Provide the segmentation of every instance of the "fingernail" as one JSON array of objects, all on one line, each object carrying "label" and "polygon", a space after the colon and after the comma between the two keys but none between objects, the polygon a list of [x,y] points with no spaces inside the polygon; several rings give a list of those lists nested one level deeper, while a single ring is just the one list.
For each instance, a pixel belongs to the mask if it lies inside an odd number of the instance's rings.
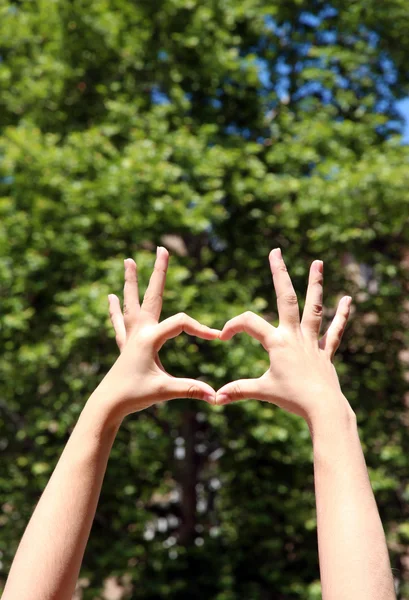
[{"label": "fingernail", "polygon": [[273,252],[275,252],[277,257],[281,259],[282,259],[282,255],[281,248],[277,248],[273,250],[275,251]]},{"label": "fingernail", "polygon": [[352,301],[352,297],[348,296],[345,297],[347,302],[348,308],[351,306]]},{"label": "fingernail", "polygon": [[323,261],[321,260],[316,260],[315,263],[317,270],[321,273],[323,273]]},{"label": "fingernail", "polygon": [[226,404],[232,401],[229,395],[224,393],[222,393],[217,395],[217,404],[220,405]]},{"label": "fingernail", "polygon": [[157,257],[161,255],[160,254],[163,250],[167,250],[163,247],[159,246],[158,245],[156,255]]}]

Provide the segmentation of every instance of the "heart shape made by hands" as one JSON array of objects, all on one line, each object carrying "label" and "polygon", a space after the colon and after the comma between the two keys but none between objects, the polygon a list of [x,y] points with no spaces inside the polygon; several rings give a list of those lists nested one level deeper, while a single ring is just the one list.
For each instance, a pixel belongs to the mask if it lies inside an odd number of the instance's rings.
[{"label": "heart shape made by hands", "polygon": [[[115,331],[117,344],[121,352],[131,343],[134,350],[130,353],[129,378],[141,382],[148,372],[153,376],[153,387],[139,390],[147,396],[150,404],[156,401],[185,397],[199,398],[214,404],[226,404],[237,399],[252,398],[270,401],[286,407],[292,412],[301,414],[305,407],[297,407],[297,395],[304,398],[307,381],[311,381],[311,390],[339,386],[332,360],[338,347],[349,316],[351,298],[347,296],[341,299],[332,323],[323,337],[318,338],[322,319],[322,293],[323,261],[314,261],[311,266],[304,312],[300,321],[297,297],[279,249],[270,252],[270,265],[277,296],[277,302],[280,325],[276,328],[256,314],[248,311],[228,321],[221,331],[207,327],[182,312],[159,323],[169,255],[165,248],[158,248],[154,269],[141,306],[139,300],[136,263],[131,259],[125,260],[124,306],[122,313],[118,296],[109,295],[110,315]],[[159,351],[166,341],[177,336],[183,332],[208,340],[218,339],[226,341],[238,333],[245,332],[260,342],[269,354],[270,368],[259,378],[230,382],[216,392],[207,384],[198,380],[172,377],[164,368],[159,358]]]}]

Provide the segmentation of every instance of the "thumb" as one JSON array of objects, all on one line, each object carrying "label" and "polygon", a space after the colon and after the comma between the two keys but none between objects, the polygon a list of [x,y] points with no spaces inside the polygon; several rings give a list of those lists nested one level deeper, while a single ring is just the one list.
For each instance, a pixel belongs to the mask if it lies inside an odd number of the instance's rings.
[{"label": "thumb", "polygon": [[168,392],[168,399],[185,398],[193,398],[206,401],[211,404],[215,404],[216,396],[215,390],[209,385],[201,381],[193,379],[172,377],[167,386]]},{"label": "thumb", "polygon": [[227,384],[217,391],[216,400],[216,405],[227,404],[238,400],[249,399],[268,400],[270,395],[264,387],[264,383],[260,378],[255,379],[244,379],[235,381]]}]

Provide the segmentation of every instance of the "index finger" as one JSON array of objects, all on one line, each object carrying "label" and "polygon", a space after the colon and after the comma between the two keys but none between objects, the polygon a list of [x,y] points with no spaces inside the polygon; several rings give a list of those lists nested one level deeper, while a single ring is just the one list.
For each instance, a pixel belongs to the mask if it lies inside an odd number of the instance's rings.
[{"label": "index finger", "polygon": [[300,323],[298,300],[279,248],[271,250],[269,257],[270,266],[273,278],[274,286],[277,297],[277,304],[280,323],[293,328],[298,328]]},{"label": "index finger", "polygon": [[141,309],[152,317],[158,322],[162,310],[163,296],[169,259],[169,252],[163,247],[157,247],[157,255],[153,272],[150,279],[149,284],[144,297]]},{"label": "index finger", "polygon": [[217,339],[221,332],[217,329],[213,329],[203,325],[194,319],[184,313],[179,313],[161,322],[156,329],[155,342],[160,347],[168,340],[179,335],[183,331],[190,335],[194,335],[203,339],[210,340]]},{"label": "index finger", "polygon": [[220,335],[220,339],[224,341],[229,340],[238,333],[245,332],[260,342],[267,351],[271,344],[271,335],[274,329],[269,323],[259,316],[249,311],[248,311],[238,316],[234,317],[226,323]]}]

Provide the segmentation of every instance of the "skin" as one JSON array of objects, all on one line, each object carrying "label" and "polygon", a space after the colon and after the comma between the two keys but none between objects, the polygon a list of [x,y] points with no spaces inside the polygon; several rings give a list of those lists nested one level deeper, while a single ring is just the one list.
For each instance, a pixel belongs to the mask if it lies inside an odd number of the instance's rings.
[{"label": "skin", "polygon": [[154,270],[142,305],[139,304],[136,267],[132,259],[125,260],[124,317],[122,315],[116,295],[109,298],[111,316],[121,351],[119,358],[86,403],[77,423],[50,479],[36,507],[17,550],[1,600],[71,600],[73,595],[99,497],[102,483],[111,449],[122,420],[127,415],[148,407],[156,402],[184,397],[199,399],[214,403],[215,391],[203,382],[173,377],[164,370],[159,361],[158,352],[163,343],[183,331],[209,340],[216,339],[220,332],[206,327],[184,314],[173,316],[159,324],[169,254],[165,249],[159,248]]},{"label": "skin", "polygon": [[246,398],[253,398],[273,403],[306,419],[310,430],[313,444],[319,556],[323,600],[395,600],[395,594],[388,553],[384,533],[369,479],[358,433],[355,415],[341,389],[332,360],[338,347],[349,316],[351,298],[345,297],[340,301],[335,317],[325,336],[319,339],[322,318],[323,266],[322,261],[314,261],[311,268],[304,312],[300,321],[297,298],[279,248],[270,253],[269,260],[276,293],[280,324],[276,329],[254,313],[245,313],[227,322],[220,336],[221,340],[229,340],[236,334],[244,331],[259,341],[269,354],[270,364],[268,371],[259,378],[236,381],[224,386],[217,392],[217,404],[225,404]]},{"label": "skin", "polygon": [[[369,481],[352,410],[342,394],[332,361],[348,318],[350,299],[341,300],[334,320],[324,337],[318,340],[322,309],[322,262],[316,261],[312,264],[304,314],[300,324],[296,297],[279,250],[270,253],[270,263],[278,299],[280,325],[276,329],[254,314],[246,313],[229,321],[221,332],[206,327],[182,313],[159,323],[168,261],[168,252],[160,247],[152,276],[143,303],[139,304],[136,263],[130,258],[125,261],[124,309],[122,314],[118,297],[109,296],[110,314],[121,355],[86,403],[72,434],[30,520],[15,556],[2,600],[68,600],[72,598],[99,497],[102,483],[113,442],[124,417],[160,401],[188,397],[220,404],[250,397],[274,403],[305,418],[309,425],[313,441],[320,563],[324,600],[393,599],[394,595],[384,535]],[[183,331],[210,340],[218,337],[227,340],[240,331],[246,331],[260,341],[270,354],[270,369],[259,379],[238,381],[226,385],[217,393],[204,382],[173,377],[165,371],[157,354],[165,341]]]},{"label": "skin", "polygon": [[158,352],[166,341],[177,336],[183,332],[208,340],[217,339],[221,331],[206,327],[184,313],[177,314],[159,323],[169,259],[168,251],[164,248],[159,248],[153,273],[142,304],[139,304],[138,281],[136,263],[131,259],[125,259],[124,309],[122,314],[118,297],[113,294],[109,296],[110,315],[115,331],[116,339],[121,355],[111,370],[117,379],[122,379],[119,402],[117,393],[114,403],[116,411],[121,418],[129,414],[146,408],[158,402],[178,398],[196,398],[214,404],[216,393],[212,387],[203,382],[186,378],[175,378],[165,371],[160,361]]}]

